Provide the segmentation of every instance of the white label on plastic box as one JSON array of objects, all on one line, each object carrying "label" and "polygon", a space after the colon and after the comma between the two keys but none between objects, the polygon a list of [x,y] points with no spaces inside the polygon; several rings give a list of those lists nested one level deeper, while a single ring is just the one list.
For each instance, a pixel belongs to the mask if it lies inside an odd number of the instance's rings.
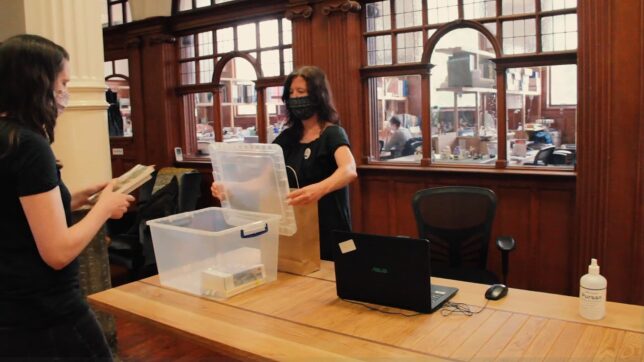
[{"label": "white label on plastic box", "polygon": [[342,253],[345,254],[349,252],[357,250],[354,242],[352,239],[350,239],[343,242],[339,243],[339,247],[340,247]]}]

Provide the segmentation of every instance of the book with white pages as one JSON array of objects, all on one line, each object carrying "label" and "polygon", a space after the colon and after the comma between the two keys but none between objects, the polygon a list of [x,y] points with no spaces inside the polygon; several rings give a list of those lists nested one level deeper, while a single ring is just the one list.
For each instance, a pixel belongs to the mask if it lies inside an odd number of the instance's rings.
[{"label": "book with white pages", "polygon": [[[116,179],[113,189],[114,192],[118,192],[124,194],[128,194],[135,190],[152,178],[151,176],[154,171],[154,165],[149,166],[138,164],[129,170]],[[100,191],[89,197],[89,202],[93,204],[97,201],[100,194]]]}]

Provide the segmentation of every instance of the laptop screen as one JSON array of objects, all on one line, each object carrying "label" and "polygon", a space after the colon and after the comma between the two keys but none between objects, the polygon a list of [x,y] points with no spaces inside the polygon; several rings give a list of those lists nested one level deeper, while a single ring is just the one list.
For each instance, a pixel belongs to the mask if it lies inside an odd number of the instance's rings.
[{"label": "laptop screen", "polygon": [[429,240],[348,232],[334,231],[337,244],[335,248],[335,265],[337,293],[340,298],[366,302],[423,312],[431,312],[430,255]]}]

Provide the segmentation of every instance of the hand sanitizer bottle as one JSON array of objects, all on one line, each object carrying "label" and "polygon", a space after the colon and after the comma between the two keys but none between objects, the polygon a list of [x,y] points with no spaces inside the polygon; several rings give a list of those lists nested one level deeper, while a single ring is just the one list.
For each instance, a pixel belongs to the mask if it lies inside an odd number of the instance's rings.
[{"label": "hand sanitizer bottle", "polygon": [[588,268],[588,274],[583,275],[580,280],[580,301],[579,312],[582,317],[591,320],[599,320],[605,317],[605,311],[607,284],[606,278],[599,274],[599,267],[596,259],[593,258]]}]

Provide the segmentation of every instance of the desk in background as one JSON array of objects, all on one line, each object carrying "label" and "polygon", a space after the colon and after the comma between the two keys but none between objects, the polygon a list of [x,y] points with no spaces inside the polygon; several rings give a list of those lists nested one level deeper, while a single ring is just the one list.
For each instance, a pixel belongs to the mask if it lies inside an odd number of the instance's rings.
[{"label": "desk in background", "polygon": [[[445,317],[439,312],[411,317],[383,314],[336,298],[333,263],[323,261],[321,270],[308,276],[279,273],[277,281],[256,288],[221,302],[198,297],[161,286],[157,276],[92,295],[88,298],[94,307],[124,317],[133,318],[176,333],[225,354],[237,357],[284,360],[380,359],[469,360],[515,359],[590,360],[596,359],[641,361],[644,357],[644,307],[608,302],[606,319],[595,322],[583,320],[577,315],[578,299],[573,297],[513,289],[505,299],[490,302],[484,311],[471,317],[456,315]],[[453,301],[483,306],[486,285],[434,278],[433,282],[460,288]]]}]

